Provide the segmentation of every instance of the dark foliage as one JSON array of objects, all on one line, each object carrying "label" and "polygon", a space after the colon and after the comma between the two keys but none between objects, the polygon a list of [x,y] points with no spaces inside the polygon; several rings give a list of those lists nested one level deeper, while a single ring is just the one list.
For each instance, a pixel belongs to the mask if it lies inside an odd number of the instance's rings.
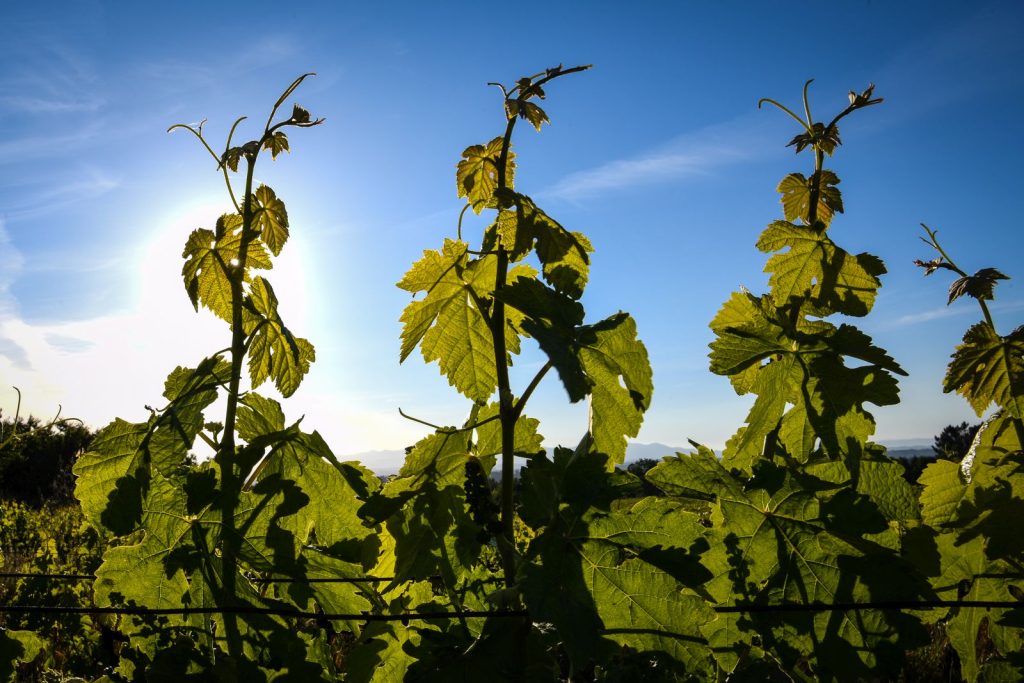
[{"label": "dark foliage", "polygon": [[627,467],[627,471],[636,476],[641,480],[643,489],[643,495],[648,496],[655,496],[662,495],[661,491],[646,480],[646,473],[658,464],[659,460],[648,458],[642,458],[630,463]]},{"label": "dark foliage", "polygon": [[37,508],[47,503],[58,506],[76,504],[73,494],[74,480],[71,470],[77,454],[88,447],[95,434],[78,421],[68,420],[47,426],[37,418],[31,416],[26,419],[0,419],[2,434],[0,438],[0,498],[22,502]]},{"label": "dark foliage", "polygon": [[933,450],[937,458],[959,462],[967,454],[974,437],[981,425],[980,423],[973,425],[963,421],[960,425],[947,425],[934,439]]}]

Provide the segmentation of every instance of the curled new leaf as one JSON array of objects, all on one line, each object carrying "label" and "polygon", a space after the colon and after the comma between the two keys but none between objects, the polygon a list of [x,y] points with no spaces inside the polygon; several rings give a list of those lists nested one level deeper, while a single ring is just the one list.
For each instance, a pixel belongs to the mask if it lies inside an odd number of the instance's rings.
[{"label": "curled new leaf", "polygon": [[930,275],[937,270],[941,268],[942,269],[950,270],[955,272],[955,268],[947,262],[941,257],[937,257],[929,261],[925,261],[918,259],[913,260],[914,265],[925,269],[925,276]]},{"label": "curled new leaf", "polygon": [[834,124],[828,125],[818,122],[812,126],[812,132],[807,132],[796,135],[786,146],[794,146],[797,154],[810,146],[816,147],[826,154],[830,156],[841,143],[838,126]]},{"label": "curled new leaf", "polygon": [[[272,155],[272,159],[275,159],[280,153],[289,151],[289,145],[287,137],[282,131],[277,131],[263,142],[263,149],[270,150]],[[237,166],[237,158],[234,165]],[[232,170],[237,170],[233,166]]]},{"label": "curled new leaf", "polygon": [[539,132],[543,123],[550,123],[550,120],[544,110],[537,105],[523,99],[518,100],[510,100],[506,101],[506,110],[507,114],[510,119],[517,116],[530,122],[535,128]]},{"label": "curled new leaf", "polygon": [[221,158],[221,165],[226,165],[232,172],[237,172],[239,162],[243,154],[243,149],[240,147],[232,147],[225,151]]},{"label": "curled new leaf", "polygon": [[311,119],[310,112],[297,104],[293,105],[293,106],[293,112],[291,116],[291,121],[302,124],[303,123],[309,123]]}]

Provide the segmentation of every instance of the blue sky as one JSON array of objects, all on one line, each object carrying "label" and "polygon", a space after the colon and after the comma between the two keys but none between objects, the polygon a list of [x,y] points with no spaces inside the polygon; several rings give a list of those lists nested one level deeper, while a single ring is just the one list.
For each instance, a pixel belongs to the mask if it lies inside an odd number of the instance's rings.
[{"label": "blue sky", "polygon": [[[207,134],[219,142],[238,114],[260,121],[277,95],[299,72],[318,72],[294,97],[327,124],[291,135],[292,154],[262,164],[257,174],[288,203],[293,237],[271,277],[288,323],[317,346],[318,361],[286,412],[323,432],[338,453],[403,448],[425,432],[397,415],[398,408],[437,423],[461,422],[467,405],[418,355],[398,365],[398,316],[409,298],[393,285],[420,254],[453,234],[461,203],[455,195],[454,165],[464,147],[496,137],[504,127],[499,96],[486,81],[506,81],[559,64],[594,63],[595,69],[551,84],[547,109],[554,123],[540,134],[519,126],[517,186],[567,227],[588,233],[596,248],[585,304],[592,320],[625,309],[635,316],[654,366],[655,398],[639,440],[682,445],[688,437],[719,448],[742,422],[749,402],[707,369],[708,321],[734,288],[765,289],[764,257],[753,245],[763,226],[782,215],[774,185],[789,171],[807,171],[811,159],[784,146],[796,131],[780,112],[755,108],[760,96],[798,105],[803,80],[813,77],[812,100],[821,119],[846,106],[846,92],[873,82],[886,103],[851,116],[842,128],[844,145],[828,165],[841,176],[847,214],[833,222],[832,237],[848,250],[877,253],[889,268],[877,306],[859,325],[908,369],[900,406],[874,410],[880,441],[931,437],[947,424],[972,417],[963,400],[940,393],[944,364],[963,331],[980,316],[968,300],[946,307],[942,275],[925,280],[911,262],[930,255],[918,239],[921,221],[930,224],[966,270],[994,265],[1014,278],[1000,286],[994,313],[1004,335],[1024,319],[1024,241],[1019,237],[1024,206],[1020,113],[1024,106],[1024,6],[1013,2],[823,2],[812,14],[798,2],[514,3],[508,11],[492,3],[306,3],[289,7],[267,3],[62,3],[63,11],[29,3],[3,5],[0,51],[0,384],[20,386],[29,410],[48,415],[57,405],[99,427],[115,416],[144,420],[144,404],[159,404],[162,380],[171,369],[227,345],[227,331],[211,315],[193,313],[178,277],[181,247],[192,228],[211,225],[228,201],[208,156],[189,135],[164,133],[170,124],[208,119]],[[575,442],[585,426],[585,408],[568,405],[553,375],[530,404],[549,442]],[[529,351],[517,363],[520,388],[541,360]],[[0,408],[12,413],[15,393],[2,390]]]}]

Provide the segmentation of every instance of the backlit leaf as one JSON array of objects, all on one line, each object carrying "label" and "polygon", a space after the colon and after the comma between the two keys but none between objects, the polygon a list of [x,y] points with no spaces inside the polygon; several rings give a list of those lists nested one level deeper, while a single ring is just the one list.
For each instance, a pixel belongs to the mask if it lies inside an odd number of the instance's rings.
[{"label": "backlit leaf", "polygon": [[[458,162],[456,180],[459,197],[466,197],[475,212],[479,214],[485,208],[495,208],[494,193],[498,184],[498,167],[503,141],[501,136],[484,145],[472,145],[462,152],[462,160]],[[510,149],[507,156],[505,184],[508,189],[513,188],[515,168],[514,154]]]},{"label": "backlit leaf", "polygon": [[[242,217],[236,214],[226,214],[217,221],[216,232],[204,229],[197,229],[191,233],[182,255],[186,259],[182,269],[186,289],[196,310],[201,304],[226,321],[231,322],[232,300],[231,277],[237,267],[242,238]],[[246,269],[267,269],[273,266],[265,249],[258,240],[251,240],[247,250]]]},{"label": "backlit leaf", "polygon": [[279,199],[271,188],[265,185],[260,185],[252,196],[253,218],[253,227],[260,235],[261,239],[275,256],[279,255],[283,246],[289,235],[289,225],[287,212],[284,203]]},{"label": "backlit leaf", "polygon": [[632,317],[624,313],[620,313],[590,327],[580,335],[580,361],[592,385],[591,394],[590,429],[596,450],[609,455],[612,463],[621,463],[625,457],[626,437],[635,437],[639,432],[644,413],[649,407],[653,390],[652,373],[646,348],[637,337],[636,325]]},{"label": "backlit leaf", "polygon": [[854,256],[834,244],[824,232],[782,221],[775,221],[763,232],[757,244],[758,248],[766,253],[788,250],[770,257],[764,271],[772,274],[769,281],[776,305],[783,306],[794,300],[808,299],[823,311],[836,312],[857,316],[866,315],[872,308],[880,281],[877,277],[885,272],[878,260],[865,254]]},{"label": "backlit leaf", "polygon": [[958,345],[947,370],[943,387],[945,392],[955,391],[965,397],[980,417],[993,402],[1018,419],[1024,418],[1024,326],[1019,327],[1005,337],[999,336],[990,325],[980,321],[967,330],[962,343]]},{"label": "backlit leaf", "polygon": [[[810,179],[799,173],[791,173],[782,180],[776,190],[782,194],[781,200],[786,221],[793,222],[800,220],[806,225],[811,225],[809,210],[813,176]],[[817,205],[816,220],[828,227],[834,214],[843,212],[841,194],[836,185],[841,181],[832,171],[823,170],[820,175],[820,187]]]},{"label": "backlit leaf", "polygon": [[[287,137],[285,133],[281,131],[277,131],[263,142],[263,149],[270,150],[272,155],[272,159],[275,159],[280,153],[289,151],[289,145]],[[231,169],[236,171],[236,168]]]},{"label": "backlit leaf", "polygon": [[248,365],[253,388],[260,386],[269,377],[284,397],[288,397],[295,392],[315,358],[315,349],[308,340],[294,336],[283,323],[277,310],[278,301],[270,284],[261,276],[252,281],[246,301],[252,311],[246,311],[246,329],[252,337],[249,349],[249,360]]}]

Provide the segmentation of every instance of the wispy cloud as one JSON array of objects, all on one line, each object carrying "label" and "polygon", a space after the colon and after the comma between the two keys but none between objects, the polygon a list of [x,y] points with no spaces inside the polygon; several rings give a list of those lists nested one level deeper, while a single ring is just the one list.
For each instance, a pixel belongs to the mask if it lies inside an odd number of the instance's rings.
[{"label": "wispy cloud", "polygon": [[25,370],[30,367],[27,351],[9,336],[5,327],[5,322],[16,314],[17,309],[15,300],[10,292],[10,288],[22,269],[24,261],[22,254],[14,246],[6,230],[4,222],[0,219],[0,358],[6,358],[16,369]]},{"label": "wispy cloud", "polygon": [[0,208],[10,220],[44,215],[76,203],[96,198],[109,192],[120,186],[120,180],[108,175],[98,168],[84,167],[61,183],[51,186],[36,187],[33,191],[32,187],[21,187],[17,194],[18,198],[12,202],[4,201],[0,194]]},{"label": "wispy cloud", "polygon": [[558,182],[545,196],[572,201],[578,201],[595,195],[682,180],[686,178],[704,176],[728,165],[738,163],[764,153],[769,147],[764,143],[763,124],[753,117],[745,115],[728,122],[707,127],[678,136],[660,147],[626,158],[612,160],[593,168],[572,173]]},{"label": "wispy cloud", "polygon": [[24,265],[24,259],[20,251],[16,249],[9,236],[3,219],[0,219],[0,321],[14,310],[14,301],[10,293],[10,287],[21,272]]},{"label": "wispy cloud", "polygon": [[[940,319],[970,315],[979,316],[978,307],[967,305],[952,305],[948,306],[938,307],[918,313],[903,315],[892,321],[887,327],[905,327]],[[1004,312],[1008,313],[1024,309],[1024,300],[989,303],[989,308],[995,313]]]},{"label": "wispy cloud", "polygon": [[29,96],[23,95],[0,97],[0,108],[31,113],[84,112],[95,112],[106,103],[104,99],[96,97],[81,98]]},{"label": "wispy cloud", "polygon": [[16,60],[7,64],[0,82],[0,89],[4,94],[0,99],[0,109],[10,112],[21,112],[35,114],[73,112],[95,112],[105,104],[105,99],[96,92],[100,81],[90,59],[84,55],[54,41],[34,43],[29,49],[19,51]]},{"label": "wispy cloud", "polygon": [[235,80],[248,73],[276,64],[289,58],[297,52],[298,48],[294,42],[286,37],[277,36],[257,40],[236,51],[232,51],[229,58],[223,60],[183,59],[164,59],[141,63],[131,70],[128,76],[128,80],[143,79],[149,88],[154,88],[165,94],[200,88],[221,88],[226,81]]},{"label": "wispy cloud", "polygon": [[101,131],[101,126],[99,122],[91,122],[70,133],[59,135],[44,134],[27,136],[0,142],[0,165],[8,165],[21,163],[28,160],[55,157],[63,157],[98,137]]}]

